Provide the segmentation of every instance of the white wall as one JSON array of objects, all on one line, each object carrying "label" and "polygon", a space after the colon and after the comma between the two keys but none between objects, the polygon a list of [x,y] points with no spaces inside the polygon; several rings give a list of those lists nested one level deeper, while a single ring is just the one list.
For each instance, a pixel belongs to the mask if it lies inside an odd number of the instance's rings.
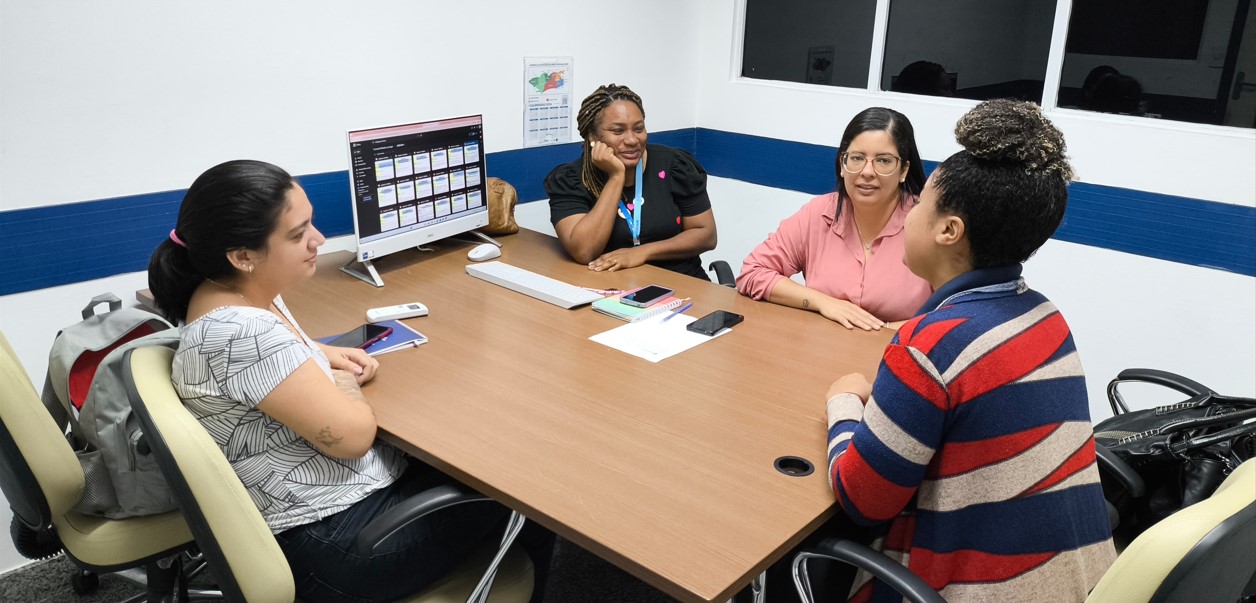
[{"label": "white wall", "polygon": [[[480,0],[453,2],[289,0],[174,3],[156,0],[0,2],[0,211],[186,188],[201,171],[224,160],[246,157],[271,161],[296,174],[346,170],[345,130],[438,117],[484,113],[487,152],[522,147],[523,57],[572,56],[575,62],[573,99],[576,104],[596,86],[611,81],[632,86],[650,105],[650,128],[660,131],[695,125],[695,88],[688,83],[699,56],[692,32],[698,5],[660,0],[639,0],[630,9],[571,0],[532,3]],[[0,325],[36,382],[41,385],[48,348],[57,329],[75,321],[79,310],[94,294],[110,290],[127,299],[146,283],[143,273],[0,297]],[[0,538],[0,572],[26,562]],[[8,507],[0,511],[0,524],[8,525]]]},{"label": "white wall", "polygon": [[657,0],[636,1],[631,10],[570,0],[536,3],[476,0],[454,2],[291,0],[172,3],[159,0],[43,1],[0,3],[0,133],[0,210],[186,188],[202,170],[224,160],[246,157],[268,160],[296,174],[346,170],[345,130],[438,117],[484,113],[487,152],[522,147],[523,57],[528,56],[575,56],[575,104],[597,85],[613,81],[632,86],[651,106],[650,127],[660,131],[694,125],[694,87],[688,83],[698,56],[691,31],[698,5]]}]

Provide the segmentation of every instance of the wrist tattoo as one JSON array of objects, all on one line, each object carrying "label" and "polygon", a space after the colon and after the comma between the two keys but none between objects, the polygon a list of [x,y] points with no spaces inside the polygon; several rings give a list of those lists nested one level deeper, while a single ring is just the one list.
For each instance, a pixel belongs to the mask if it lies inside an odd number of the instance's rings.
[{"label": "wrist tattoo", "polygon": [[805,309],[809,309],[810,307],[810,302],[809,298],[804,298],[802,301],[802,308]]},{"label": "wrist tattoo", "polygon": [[334,436],[331,432],[330,427],[326,427],[321,430],[316,438],[319,443],[325,446],[330,447],[337,445],[343,440],[343,438]]}]

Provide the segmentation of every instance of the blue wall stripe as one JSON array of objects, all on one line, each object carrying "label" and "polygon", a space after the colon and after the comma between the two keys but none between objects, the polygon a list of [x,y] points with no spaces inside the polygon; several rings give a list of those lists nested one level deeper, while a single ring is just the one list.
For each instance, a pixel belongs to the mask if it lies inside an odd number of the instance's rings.
[{"label": "blue wall stripe", "polygon": [[[543,186],[544,179],[555,166],[578,159],[581,152],[581,143],[565,144],[490,153],[486,156],[488,173],[512,184],[516,189],[520,202],[529,202],[548,198]],[[650,144],[661,144],[685,150],[696,155],[696,128],[684,129],[650,133],[648,139]]]},{"label": "blue wall stripe", "polygon": [[1091,245],[1188,264],[1252,275],[1256,275],[1256,211],[1252,208],[1078,182],[1070,186],[1070,202],[1064,225],[1055,233],[1057,239]]},{"label": "blue wall stripe", "polygon": [[[1064,222],[1054,235],[1057,239],[1187,264],[1256,276],[1256,208],[1078,182],[1070,186],[1069,203]],[[835,162],[836,148],[832,147],[698,128],[696,154],[710,174],[768,186],[817,194],[832,192],[836,183]],[[925,173],[931,172],[938,163],[925,160]]]},{"label": "blue wall stripe", "polygon": [[0,294],[8,294],[142,270],[146,268],[148,255],[173,224],[183,194],[181,190],[135,196],[0,212],[0,265]]},{"label": "blue wall stripe", "polygon": [[[826,146],[697,128],[697,153],[709,174],[772,187],[805,192],[816,195],[832,192],[836,187],[836,146]],[[936,167],[937,162],[922,160],[922,166],[927,176]]]},{"label": "blue wall stripe", "polygon": [[[184,191],[178,190],[0,212],[0,296],[143,270],[152,251],[173,225]],[[1165,260],[1256,276],[1256,208],[1077,182],[1071,186],[1068,213],[1055,238]],[[684,149],[695,155],[711,175],[813,194],[827,193],[835,188],[834,147],[697,128],[650,133],[650,141]],[[521,203],[545,199],[542,180],[554,166],[579,157],[578,143],[488,153],[488,173],[515,185]],[[317,225],[328,237],[353,233],[347,170],[298,176],[315,207]],[[926,172],[937,164],[925,161]]]},{"label": "blue wall stripe", "polygon": [[801,191],[817,195],[835,190],[835,146],[824,146],[707,129],[697,128],[697,156],[709,174],[777,188]]}]

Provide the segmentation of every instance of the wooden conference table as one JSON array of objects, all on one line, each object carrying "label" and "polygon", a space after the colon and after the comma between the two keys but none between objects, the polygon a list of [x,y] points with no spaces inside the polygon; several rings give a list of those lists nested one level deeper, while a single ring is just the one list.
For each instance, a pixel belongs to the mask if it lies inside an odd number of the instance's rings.
[{"label": "wooden conference table", "polygon": [[[429,307],[431,316],[406,320],[431,339],[427,345],[380,356],[379,376],[364,388],[387,440],[683,601],[725,601],[836,511],[825,477],[824,393],[835,378],[852,370],[872,375],[891,333],[851,332],[812,313],[749,300],[732,289],[649,266],[615,273],[596,273],[568,260],[555,238],[527,230],[503,238],[502,261],[584,287],[625,289],[657,282],[696,302],[686,313],[697,317],[721,308],[746,316],[729,334],[655,364],[588,340],[589,336],[625,324],[584,307],[566,310],[466,275],[468,244],[445,241],[437,252],[405,251],[375,262],[386,285],[380,290],[335,270],[351,257],[345,252],[322,257],[317,275],[284,298],[311,337],[343,332],[363,322],[366,309],[420,300]],[[774,460],[785,455],[804,457],[817,468],[805,478],[786,475],[774,469]]]}]

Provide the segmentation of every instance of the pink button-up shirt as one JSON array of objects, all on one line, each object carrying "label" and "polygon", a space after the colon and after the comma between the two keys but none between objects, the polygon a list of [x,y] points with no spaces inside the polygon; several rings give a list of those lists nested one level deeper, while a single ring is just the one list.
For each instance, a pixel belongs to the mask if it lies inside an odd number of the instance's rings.
[{"label": "pink button-up shirt", "polygon": [[896,321],[911,318],[931,293],[930,285],[904,266],[904,221],[908,212],[917,202],[916,197],[904,193],[899,205],[872,244],[871,253],[866,260],[849,204],[835,220],[839,194],[831,193],[813,199],[792,216],[782,221],[778,229],[746,258],[736,284],[740,292],[755,299],[766,299],[780,280],[801,272],[808,287],[830,296],[854,303],[883,321]]}]

